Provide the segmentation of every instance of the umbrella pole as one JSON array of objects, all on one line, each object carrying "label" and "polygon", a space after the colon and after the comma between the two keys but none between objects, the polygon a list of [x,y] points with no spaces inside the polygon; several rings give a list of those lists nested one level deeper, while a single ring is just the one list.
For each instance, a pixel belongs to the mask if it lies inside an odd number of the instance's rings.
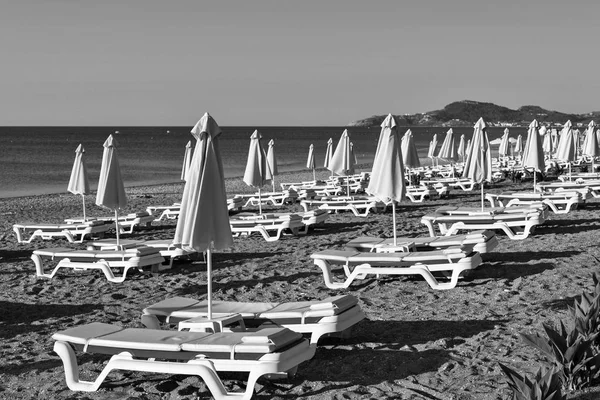
[{"label": "umbrella pole", "polygon": [[393,230],[394,246],[398,245],[397,244],[397,240],[396,223],[396,212],[395,201],[392,201],[393,222]]},{"label": "umbrella pole", "polygon": [[259,215],[262,215],[262,205],[261,194],[261,190],[262,189],[258,188],[259,205]]},{"label": "umbrella pole", "polygon": [[484,185],[485,181],[482,181],[480,185],[481,187],[481,210],[483,213],[484,209]]},{"label": "umbrella pole", "polygon": [[571,174],[571,161],[569,161],[568,164],[568,171],[569,181],[573,180],[572,179]]},{"label": "umbrella pole", "polygon": [[207,273],[207,314],[208,320],[212,320],[212,253],[210,245],[206,251]]},{"label": "umbrella pole", "polygon": [[313,175],[313,179],[315,182],[316,184],[316,175],[315,170],[316,169],[312,168]]},{"label": "umbrella pole", "polygon": [[535,194],[536,191],[536,171],[534,168],[533,173],[533,190]]},{"label": "umbrella pole", "polygon": [[275,187],[276,186],[274,176],[272,179],[272,186],[274,194],[276,192]]},{"label": "umbrella pole", "polygon": [[346,176],[347,188],[347,196],[349,197],[351,196],[350,189],[349,176]]},{"label": "umbrella pole", "polygon": [[115,226],[116,236],[116,240],[117,248],[120,244],[120,236],[118,220],[118,209],[115,209]]},{"label": "umbrella pole", "polygon": [[85,199],[85,195],[83,194],[82,193],[83,210],[83,220],[85,223],[86,219],[86,214]]}]

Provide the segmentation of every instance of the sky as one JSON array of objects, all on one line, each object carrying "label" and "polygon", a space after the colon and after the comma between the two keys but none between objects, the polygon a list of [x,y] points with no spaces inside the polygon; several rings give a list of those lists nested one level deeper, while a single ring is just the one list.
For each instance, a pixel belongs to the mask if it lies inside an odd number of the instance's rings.
[{"label": "sky", "polygon": [[0,46],[2,53],[0,68],[0,125],[144,126],[192,126],[207,111],[222,126],[339,126],[374,115],[415,113],[436,110],[458,99],[489,102],[515,109],[523,105],[537,105],[552,110],[573,113],[600,111],[597,98],[600,87],[599,72],[600,3],[596,0],[386,0],[249,0],[245,1],[217,0],[0,0]]}]

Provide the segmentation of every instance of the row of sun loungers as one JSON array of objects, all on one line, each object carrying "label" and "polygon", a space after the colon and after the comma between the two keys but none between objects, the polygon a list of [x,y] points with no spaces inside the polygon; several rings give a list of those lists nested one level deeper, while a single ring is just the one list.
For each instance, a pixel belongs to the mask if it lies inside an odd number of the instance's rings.
[{"label": "row of sun loungers", "polygon": [[279,240],[284,232],[288,232],[294,235],[302,235],[307,234],[310,227],[319,226],[323,224],[329,215],[326,210],[313,210],[302,213],[273,213],[257,214],[243,213],[230,217],[230,224],[232,232],[235,236],[247,236],[255,232],[261,234],[266,241],[270,242]]},{"label": "row of sun loungers", "polygon": [[556,214],[565,214],[585,204],[587,200],[591,196],[588,191],[585,196],[580,192],[562,192],[558,191],[553,193],[531,192],[505,192],[498,194],[493,194],[487,193],[485,196],[490,203],[492,207],[530,206],[531,204],[542,203],[546,205]]}]

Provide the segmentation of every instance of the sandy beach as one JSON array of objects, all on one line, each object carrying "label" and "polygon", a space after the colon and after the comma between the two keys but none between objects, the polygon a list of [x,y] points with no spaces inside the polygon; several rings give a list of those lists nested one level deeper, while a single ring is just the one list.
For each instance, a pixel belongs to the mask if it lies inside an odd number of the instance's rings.
[{"label": "sandy beach", "polygon": [[[234,239],[234,247],[214,254],[214,299],[237,301],[294,301],[320,299],[344,292],[357,296],[367,318],[353,328],[348,338],[323,340],[313,359],[301,365],[295,378],[287,381],[258,381],[255,399],[399,399],[488,400],[509,398],[510,392],[498,362],[530,375],[540,366],[540,353],[523,343],[517,333],[540,331],[542,322],[554,325],[572,320],[567,308],[581,292],[593,289],[592,274],[597,271],[600,254],[596,236],[600,231],[600,202],[593,200],[584,207],[564,215],[554,215],[528,239],[516,242],[499,233],[500,246],[484,257],[484,263],[450,291],[434,291],[422,278],[398,277],[371,278],[354,283],[348,290],[339,291],[326,289],[321,271],[313,265],[310,255],[317,250],[342,247],[348,240],[363,235],[387,237],[392,236],[392,212],[356,217],[350,213],[332,214],[324,226],[304,236],[284,236],[280,241],[267,243],[258,235]],[[97,393],[70,392],[65,383],[62,363],[52,349],[54,332],[83,323],[104,322],[139,328],[142,308],[171,296],[206,297],[206,267],[201,261],[182,260],[156,277],[134,272],[123,284],[109,283],[99,271],[62,271],[52,280],[36,278],[31,251],[47,247],[83,247],[60,240],[17,244],[11,226],[18,221],[58,222],[81,214],[81,196],[64,194],[0,199],[1,228],[0,233],[0,279],[1,315],[0,399],[194,399],[210,397],[203,382],[195,377],[115,371]],[[399,236],[427,236],[427,228],[419,222],[421,216],[443,205],[479,205],[479,192],[452,191],[450,198],[416,204],[405,202],[398,208]],[[143,211],[147,206],[170,204],[180,200],[183,184],[128,188],[129,207],[124,212]],[[130,238],[173,238],[175,221],[167,221],[136,231]],[[84,354],[78,358],[84,367],[83,379],[89,379],[100,371],[107,357]],[[532,182],[517,184],[506,181],[492,185],[490,192],[531,188]],[[229,195],[251,191],[237,179],[226,180]],[[599,399],[600,391],[594,388],[569,395],[570,399]],[[88,216],[111,215],[94,204],[94,196],[87,196]],[[278,176],[278,182],[313,179],[309,172]],[[228,389],[235,390],[245,383],[235,375],[223,375]],[[285,206],[284,211],[301,211],[299,204]]]}]

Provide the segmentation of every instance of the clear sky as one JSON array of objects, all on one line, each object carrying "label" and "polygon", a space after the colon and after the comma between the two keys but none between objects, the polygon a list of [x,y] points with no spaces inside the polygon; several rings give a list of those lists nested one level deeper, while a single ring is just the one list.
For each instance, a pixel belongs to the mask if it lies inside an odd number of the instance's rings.
[{"label": "clear sky", "polygon": [[580,113],[600,110],[597,99],[600,86],[600,0],[559,0],[363,0],[237,0],[0,0],[0,41],[2,52],[0,68],[0,125],[193,125],[206,110],[222,125],[340,125],[376,114],[424,112],[439,109],[452,101],[467,99],[494,103],[512,108],[531,104],[558,111]]}]

